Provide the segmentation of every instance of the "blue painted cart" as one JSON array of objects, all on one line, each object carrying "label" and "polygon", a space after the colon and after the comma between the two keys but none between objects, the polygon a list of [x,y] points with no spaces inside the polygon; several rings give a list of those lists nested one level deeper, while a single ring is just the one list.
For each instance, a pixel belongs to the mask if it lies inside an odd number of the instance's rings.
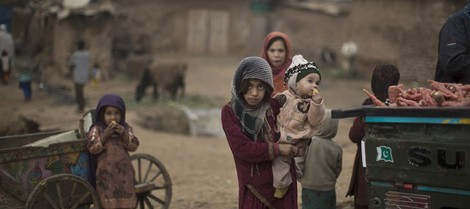
[{"label": "blue painted cart", "polygon": [[422,107],[418,108],[404,107],[362,107],[344,110],[332,110],[332,118],[361,117],[365,123],[365,135],[362,145],[363,163],[366,167],[366,176],[369,200],[369,209],[393,209],[397,208],[430,209],[459,209],[470,208],[470,111],[470,107],[452,108],[428,108]]},{"label": "blue painted cart", "polygon": [[[49,132],[14,136],[0,137],[1,146],[0,151],[0,209],[64,209],[87,208],[101,208],[99,198],[91,183],[89,155],[86,148],[86,131],[84,127],[90,127],[93,113],[91,110],[82,118],[79,130]],[[135,180],[136,184],[135,188],[138,199],[137,208],[144,209],[160,208],[165,209],[169,208],[172,192],[172,184],[169,174],[162,163],[153,156],[146,154],[136,154],[131,156],[136,174]]]}]

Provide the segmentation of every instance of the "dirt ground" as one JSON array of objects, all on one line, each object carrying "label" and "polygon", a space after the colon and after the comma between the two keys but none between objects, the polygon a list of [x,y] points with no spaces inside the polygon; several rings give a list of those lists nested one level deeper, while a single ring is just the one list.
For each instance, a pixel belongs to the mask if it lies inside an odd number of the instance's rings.
[{"label": "dirt ground", "polygon": [[[238,190],[236,175],[232,154],[224,137],[210,137],[206,136],[194,137],[178,134],[174,134],[145,129],[137,125],[138,117],[137,111],[145,111],[146,105],[151,104],[150,97],[144,98],[144,105],[133,102],[133,94],[136,83],[116,74],[113,79],[102,83],[96,89],[87,84],[85,91],[88,109],[94,108],[100,96],[108,92],[113,92],[122,95],[128,107],[127,122],[134,126],[135,134],[139,137],[141,145],[137,152],[151,154],[160,160],[165,166],[171,175],[173,186],[173,194],[170,208],[183,209],[191,209],[202,208],[206,209],[237,208]],[[61,85],[62,94],[52,94],[40,89],[37,83],[33,83],[33,100],[28,103],[24,103],[17,81],[13,80],[8,86],[0,86],[0,111],[1,115],[22,114],[40,123],[41,130],[60,129],[69,130],[78,128],[78,121],[82,114],[76,112],[76,106],[73,102],[73,86],[70,80],[58,81],[56,85]],[[219,98],[224,101],[229,101],[230,84],[232,75],[242,57],[178,57],[187,61],[189,65],[186,81],[187,87],[187,95],[200,95]],[[368,80],[351,80],[331,76],[329,72],[324,71],[321,87],[321,92],[327,107],[332,109],[354,107],[360,104],[366,96],[361,92],[363,88],[370,89]],[[340,129],[335,141],[343,147],[343,170],[337,182],[337,200],[339,208],[351,208],[352,198],[345,197],[349,182],[356,147],[349,141],[347,134],[352,122],[352,118],[340,120]],[[8,122],[10,117],[3,117],[2,122]],[[173,59],[172,55],[161,59]]]}]

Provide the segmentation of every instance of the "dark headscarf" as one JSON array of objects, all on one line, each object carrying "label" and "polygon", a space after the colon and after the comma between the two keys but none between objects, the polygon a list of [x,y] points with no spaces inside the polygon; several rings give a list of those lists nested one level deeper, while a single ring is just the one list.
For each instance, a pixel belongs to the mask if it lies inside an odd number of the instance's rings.
[{"label": "dark headscarf", "polygon": [[[380,101],[385,102],[385,101],[388,97],[388,88],[393,85],[397,85],[400,79],[400,74],[398,70],[394,65],[388,64],[383,64],[376,66],[373,72],[371,80],[371,88],[373,93]],[[371,99],[369,98],[364,101],[363,105],[368,105],[373,104]]]},{"label": "dark headscarf", "polygon": [[270,108],[269,103],[263,102],[259,105],[255,107],[250,107],[243,99],[239,97],[237,93],[240,89],[242,81],[246,79],[258,79],[266,83],[269,87],[273,88],[272,72],[270,67],[266,60],[260,57],[247,57],[241,61],[233,76],[231,93],[232,97],[231,101],[233,110],[240,121],[243,133],[255,142],[257,140],[257,136],[265,123],[267,123],[266,116],[266,111]]},{"label": "dark headscarf", "polygon": [[125,121],[126,109],[125,104],[123,100],[119,95],[113,94],[104,94],[106,95],[102,96],[97,105],[96,110],[96,124],[100,125],[101,127],[106,128],[107,126],[103,116],[105,109],[106,106],[110,106],[115,107],[119,109],[121,113],[121,119],[120,124],[125,127],[127,127],[127,123]]}]

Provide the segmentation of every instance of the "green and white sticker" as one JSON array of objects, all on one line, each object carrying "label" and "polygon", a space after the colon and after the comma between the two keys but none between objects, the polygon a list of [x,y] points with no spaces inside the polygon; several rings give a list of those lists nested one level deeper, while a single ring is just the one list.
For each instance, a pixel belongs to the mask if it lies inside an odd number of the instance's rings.
[{"label": "green and white sticker", "polygon": [[377,151],[377,156],[376,161],[382,161],[380,160],[387,162],[394,162],[392,154],[392,149],[390,147],[384,146],[378,146],[380,147],[376,147]]}]

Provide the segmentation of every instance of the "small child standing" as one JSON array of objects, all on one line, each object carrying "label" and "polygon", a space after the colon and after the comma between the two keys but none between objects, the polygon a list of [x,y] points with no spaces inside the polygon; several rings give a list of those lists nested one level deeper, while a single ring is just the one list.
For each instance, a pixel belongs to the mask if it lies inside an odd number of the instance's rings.
[{"label": "small child standing", "polygon": [[[318,90],[321,79],[320,71],[315,63],[306,61],[302,55],[297,55],[292,58],[292,63],[286,72],[284,80],[289,89],[275,95],[275,98],[281,106],[280,112],[277,118],[278,129],[280,132],[280,140],[276,143],[285,143],[294,144],[299,148],[299,152],[294,156],[302,156],[320,124],[324,118],[324,107],[323,100]],[[292,180],[289,174],[290,163],[290,159],[285,157],[279,156],[273,160],[273,175],[274,181],[273,185],[276,189],[274,196],[281,199],[287,191]],[[302,174],[298,168],[299,178]]]},{"label": "small child standing", "polygon": [[31,100],[32,94],[32,89],[31,84],[32,78],[32,74],[30,71],[26,70],[20,70],[19,73],[19,88],[22,90],[25,102],[29,102]]},{"label": "small child standing", "polygon": [[16,69],[19,82],[19,88],[22,90],[25,102],[29,102],[31,100],[32,96],[32,83],[33,77],[37,78],[37,74],[40,70],[39,69],[40,65],[38,61],[33,57],[17,57],[17,58],[15,62]]},{"label": "small child standing", "polygon": [[100,86],[99,85],[101,78],[101,72],[100,67],[98,63],[95,63],[92,68],[92,76],[91,81],[92,81],[91,83],[93,88],[96,89]]},{"label": "small child standing", "polygon": [[134,189],[134,176],[135,174],[128,151],[134,152],[139,145],[139,141],[133,133],[133,128],[125,122],[125,116],[126,110],[124,102],[120,96],[113,94],[106,94],[100,100],[96,108],[96,122],[89,131],[87,147],[90,153],[97,156],[96,183],[96,189],[100,197],[103,208],[136,208],[136,195]]},{"label": "small child standing", "polygon": [[336,181],[342,170],[342,148],[332,139],[336,136],[338,129],[338,119],[331,119],[331,110],[327,109],[325,112],[325,121],[318,127],[318,131],[312,140],[304,156],[295,158],[298,166],[304,175],[298,180],[302,185],[302,209],[315,209],[319,208],[324,209],[336,209],[336,193],[335,189]]}]

